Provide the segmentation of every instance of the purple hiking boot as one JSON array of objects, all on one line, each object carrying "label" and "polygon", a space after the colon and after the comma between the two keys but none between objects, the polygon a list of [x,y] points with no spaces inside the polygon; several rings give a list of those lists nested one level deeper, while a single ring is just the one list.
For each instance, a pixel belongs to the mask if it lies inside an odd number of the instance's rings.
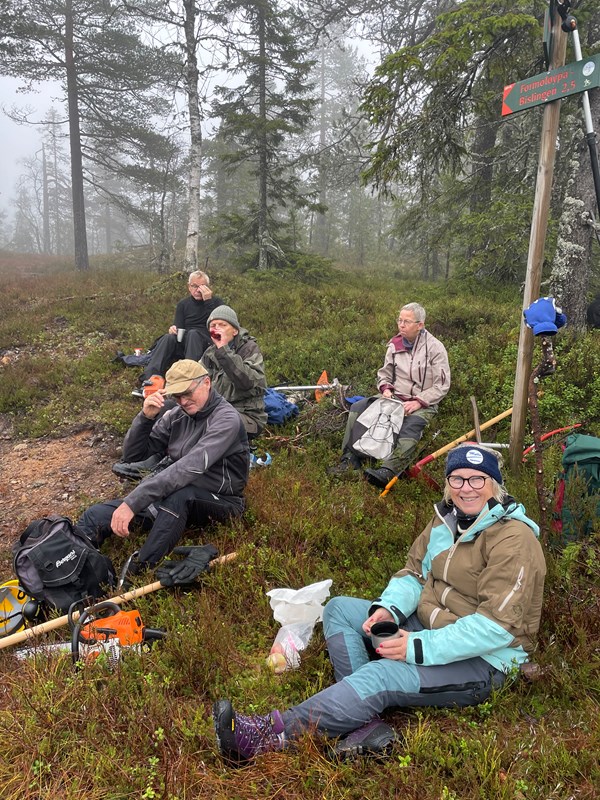
[{"label": "purple hiking boot", "polygon": [[219,700],[213,704],[213,720],[219,751],[225,759],[236,762],[241,762],[249,760],[263,753],[282,750],[285,745],[284,724],[280,713],[277,709],[266,715],[243,715],[235,712],[229,700]]},{"label": "purple hiking boot", "polygon": [[389,725],[379,718],[374,718],[363,726],[353,731],[345,737],[338,740],[332,749],[333,755],[339,759],[349,759],[358,756],[383,756],[389,754],[397,737],[396,732]]}]

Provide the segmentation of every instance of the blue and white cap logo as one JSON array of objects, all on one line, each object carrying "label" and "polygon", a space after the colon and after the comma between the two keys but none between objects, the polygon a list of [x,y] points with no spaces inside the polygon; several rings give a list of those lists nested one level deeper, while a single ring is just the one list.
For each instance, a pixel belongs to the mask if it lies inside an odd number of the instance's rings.
[{"label": "blue and white cap logo", "polygon": [[475,466],[481,465],[484,459],[483,455],[480,451],[473,449],[467,451],[465,455],[466,460],[471,464]]}]

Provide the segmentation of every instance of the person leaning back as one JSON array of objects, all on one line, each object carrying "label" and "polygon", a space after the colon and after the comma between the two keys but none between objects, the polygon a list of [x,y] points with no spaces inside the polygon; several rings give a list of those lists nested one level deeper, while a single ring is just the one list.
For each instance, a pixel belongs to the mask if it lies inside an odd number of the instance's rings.
[{"label": "person leaning back", "polygon": [[382,461],[380,468],[367,468],[364,472],[367,481],[383,489],[390,480],[408,467],[425,428],[437,413],[439,403],[446,395],[450,387],[450,369],[445,346],[425,328],[426,310],[416,302],[405,304],[400,310],[398,320],[398,334],[389,341],[383,366],[377,374],[378,395],[360,400],[353,405],[347,421],[342,447],[342,457],[340,462],[328,470],[329,474],[339,475],[353,469],[360,469],[365,456],[352,447],[364,432],[364,427],[357,423],[358,417],[379,397],[393,397],[404,402],[404,419],[391,455]]}]

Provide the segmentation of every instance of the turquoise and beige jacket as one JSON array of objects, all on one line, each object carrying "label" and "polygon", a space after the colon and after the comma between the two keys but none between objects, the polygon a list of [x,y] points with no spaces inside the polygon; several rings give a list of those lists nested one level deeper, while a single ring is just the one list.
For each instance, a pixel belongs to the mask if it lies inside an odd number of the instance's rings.
[{"label": "turquoise and beige jacket", "polygon": [[380,606],[389,610],[400,624],[415,611],[425,630],[410,634],[406,662],[421,665],[444,664],[476,656],[482,657],[496,668],[506,672],[514,666],[527,660],[534,647],[540,621],[546,565],[539,539],[539,528],[525,513],[523,506],[510,498],[503,504],[490,500],[473,524],[462,535],[457,535],[457,517],[455,508],[443,502],[436,505],[434,518],[412,544],[405,567],[393,576],[381,597],[374,601],[372,609]]}]

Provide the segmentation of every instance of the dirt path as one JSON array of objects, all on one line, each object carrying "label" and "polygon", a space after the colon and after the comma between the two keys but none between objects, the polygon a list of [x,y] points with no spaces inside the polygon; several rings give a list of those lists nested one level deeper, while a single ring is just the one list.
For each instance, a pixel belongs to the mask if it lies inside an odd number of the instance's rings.
[{"label": "dirt path", "polygon": [[7,420],[0,418],[0,581],[13,577],[10,551],[12,544],[31,520],[49,513],[63,514],[76,519],[83,507],[95,501],[123,495],[123,484],[111,473],[111,465],[119,459],[118,450],[120,442],[106,432],[88,429],[75,431],[61,438],[17,441],[12,440]]}]

